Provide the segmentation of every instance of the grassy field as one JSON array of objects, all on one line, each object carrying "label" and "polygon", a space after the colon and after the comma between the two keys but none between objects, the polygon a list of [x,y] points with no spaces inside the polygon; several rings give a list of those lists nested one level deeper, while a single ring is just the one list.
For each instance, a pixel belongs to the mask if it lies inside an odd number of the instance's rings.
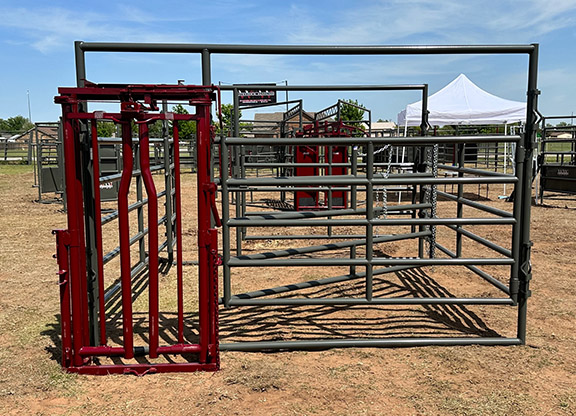
[{"label": "grassy field", "polygon": [[[528,315],[528,345],[512,347],[440,347],[373,349],[336,349],[312,352],[250,353],[225,352],[221,354],[222,370],[216,373],[164,374],[144,376],[79,376],[64,373],[60,368],[59,307],[55,245],[51,230],[66,227],[66,220],[59,204],[35,204],[32,166],[0,165],[0,394],[0,414],[8,415],[344,415],[576,415],[576,240],[576,204],[534,207],[532,225],[534,277]],[[515,325],[506,308],[493,311],[489,308],[455,310],[431,307],[422,316],[406,309],[398,319],[389,322],[378,316],[355,314],[352,318],[364,317],[374,324],[356,331],[415,331],[434,322],[467,325],[503,334]],[[327,326],[332,317],[303,308],[297,311],[284,310],[281,320],[284,326],[248,311],[237,314],[222,310],[222,342],[228,342],[236,337],[258,337],[265,327],[284,337],[292,336],[307,324],[318,330],[345,331],[345,322],[332,329]],[[193,175],[183,175],[184,195],[193,195]],[[443,276],[437,271],[426,271],[426,276],[440,283],[449,283],[450,276]],[[275,276],[240,276],[246,283],[265,278],[272,284]],[[472,281],[458,280],[463,291],[475,289]],[[491,205],[508,209],[507,202],[492,197]],[[194,229],[184,228],[188,239],[195,240]],[[472,317],[478,321],[467,322]]]}]

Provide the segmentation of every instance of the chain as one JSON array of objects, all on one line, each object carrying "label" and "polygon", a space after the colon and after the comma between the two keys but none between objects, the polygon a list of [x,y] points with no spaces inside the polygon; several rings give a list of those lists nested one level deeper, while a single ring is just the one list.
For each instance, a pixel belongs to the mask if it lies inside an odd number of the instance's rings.
[{"label": "chain", "polygon": [[[386,218],[387,214],[387,207],[388,203],[387,198],[387,189],[385,185],[381,187],[376,189],[376,206],[378,214],[376,218]],[[376,154],[388,149],[388,161],[386,170],[384,173],[383,178],[386,179],[389,177],[391,170],[393,152],[393,148],[389,143],[374,153]]]},{"label": "chain", "polygon": [[[427,152],[426,159],[426,172],[431,173],[434,178],[438,178],[438,155],[439,147],[437,143]],[[430,218],[437,218],[437,185],[427,185],[425,188],[425,201],[431,203]],[[435,258],[436,240],[436,235],[437,227],[434,225],[430,225],[429,228],[431,235],[427,238],[429,249],[429,258]]]}]

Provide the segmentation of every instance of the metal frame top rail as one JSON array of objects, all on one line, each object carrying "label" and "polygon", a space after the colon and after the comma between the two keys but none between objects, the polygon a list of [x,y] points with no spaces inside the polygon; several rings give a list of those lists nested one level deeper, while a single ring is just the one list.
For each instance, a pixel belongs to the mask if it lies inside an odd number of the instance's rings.
[{"label": "metal frame top rail", "polygon": [[528,45],[524,44],[506,45],[417,45],[395,46],[369,45],[252,45],[226,44],[198,44],[176,43],[128,43],[106,42],[90,42],[76,41],[76,47],[83,51],[102,52],[145,52],[168,53],[202,53],[206,50],[210,53],[227,54],[275,54],[298,55],[414,55],[421,54],[425,55],[446,54],[521,54],[533,52],[536,48],[535,44]]},{"label": "metal frame top rail", "polygon": [[[430,145],[438,143],[476,143],[499,142],[521,142],[522,136],[439,136],[391,137],[373,137],[369,138],[363,137],[337,137],[283,138],[242,138],[234,137],[224,138],[226,144],[231,145],[332,145],[366,145],[370,143],[377,145],[383,145],[387,144],[404,146],[409,145],[421,146]],[[216,140],[217,143],[223,140]]]}]

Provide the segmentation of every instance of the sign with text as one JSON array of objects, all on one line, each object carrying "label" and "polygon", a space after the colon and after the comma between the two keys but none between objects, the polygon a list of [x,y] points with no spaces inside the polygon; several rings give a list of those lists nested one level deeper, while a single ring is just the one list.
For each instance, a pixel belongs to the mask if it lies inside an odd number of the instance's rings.
[{"label": "sign with text", "polygon": [[239,89],[238,91],[239,105],[245,105],[268,104],[277,102],[275,90],[269,90],[265,88],[259,89]]}]

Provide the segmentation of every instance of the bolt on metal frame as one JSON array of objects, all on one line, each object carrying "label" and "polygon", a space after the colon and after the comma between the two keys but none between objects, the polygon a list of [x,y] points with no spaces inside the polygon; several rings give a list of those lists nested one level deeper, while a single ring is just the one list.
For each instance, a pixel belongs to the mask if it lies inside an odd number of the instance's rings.
[{"label": "bolt on metal frame", "polygon": [[[300,144],[333,145],[361,145],[367,148],[366,176],[353,175],[325,178],[292,178],[294,186],[359,186],[366,192],[366,211],[363,218],[343,219],[312,219],[305,222],[307,226],[350,225],[365,227],[366,258],[276,260],[272,259],[230,257],[230,241],[226,236],[229,228],[255,226],[262,227],[294,225],[294,220],[289,218],[261,219],[229,218],[228,211],[229,191],[244,192],[247,186],[276,187],[280,178],[221,178],[222,189],[225,267],[249,267],[290,265],[303,266],[345,265],[366,267],[365,274],[356,274],[366,282],[366,299],[330,299],[306,300],[252,299],[267,289],[248,299],[239,299],[228,292],[225,275],[223,303],[227,306],[246,304],[305,304],[311,302],[338,304],[497,304],[514,305],[518,310],[516,338],[406,338],[327,340],[272,342],[272,341],[220,344],[220,350],[246,350],[342,347],[445,345],[507,345],[524,344],[526,339],[527,300],[530,295],[529,285],[532,275],[530,259],[530,220],[532,161],[537,123],[537,81],[538,45],[384,46],[314,46],[179,44],[103,43],[76,42],[77,83],[82,86],[86,76],[84,56],[85,52],[124,52],[199,53],[202,59],[202,84],[211,85],[211,54],[257,55],[262,54],[297,55],[376,55],[505,54],[524,55],[528,57],[527,110],[526,126],[522,135],[504,137],[425,137],[426,127],[422,129],[423,137],[403,138],[331,138],[327,141],[319,139],[261,139],[221,138],[223,160],[228,147],[259,144],[268,145],[296,145]],[[501,290],[510,297],[482,299],[452,298],[379,299],[372,296],[371,289],[373,275],[426,265],[461,265],[469,268]],[[422,218],[376,219],[373,207],[373,190],[375,185],[396,185],[415,184],[422,188],[429,185],[456,184],[459,192],[454,197],[458,207],[456,218],[435,218],[426,213]],[[420,170],[404,176],[383,178],[372,173],[374,145],[410,145],[425,148],[439,143],[452,143],[458,146],[458,177],[439,178]],[[456,231],[457,245],[456,253],[436,243],[436,247],[448,258],[425,258],[420,247],[418,258],[374,258],[372,248],[374,242],[374,225],[408,225],[424,233],[428,225],[444,226]],[[515,175],[505,175],[464,167],[464,144],[472,142],[496,142],[503,141],[516,143]],[[505,213],[483,204],[464,198],[463,191],[464,184],[514,183],[515,191],[513,213]],[[511,249],[505,249],[463,228],[473,224],[504,224],[512,227]],[[476,240],[498,252],[509,256],[489,258],[461,258],[463,236]],[[510,281],[506,286],[477,266],[495,264],[510,266]],[[496,218],[465,218],[462,213],[463,206],[471,206],[493,214]],[[325,283],[342,279],[350,279],[350,275],[325,279]],[[402,238],[420,237],[415,230]],[[296,285],[305,287],[312,282],[302,282]],[[286,286],[269,290],[285,291]],[[198,164],[207,162],[199,156]],[[200,257],[200,266],[207,260]]]}]

